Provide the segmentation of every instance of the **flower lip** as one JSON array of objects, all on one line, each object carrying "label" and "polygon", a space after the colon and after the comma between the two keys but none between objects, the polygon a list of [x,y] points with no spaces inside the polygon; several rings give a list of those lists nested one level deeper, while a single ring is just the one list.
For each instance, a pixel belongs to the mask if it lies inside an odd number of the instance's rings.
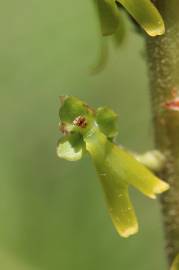
[{"label": "flower lip", "polygon": [[157,194],[159,194],[165,191],[169,188],[169,185],[150,172],[146,167],[139,162],[131,155],[121,147],[113,143],[113,139],[116,135],[118,130],[116,126],[117,116],[112,110],[106,107],[101,107],[96,110],[95,113],[82,101],[73,97],[67,97],[64,101],[60,110],[60,127],[65,136],[60,139],[57,146],[57,155],[61,158],[71,161],[75,161],[81,159],[86,152],[91,156],[102,185],[106,199],[108,209],[117,232],[122,236],[126,238],[138,232],[138,223],[134,208],[130,199],[129,190],[129,186],[132,186],[150,198],[155,198]]}]

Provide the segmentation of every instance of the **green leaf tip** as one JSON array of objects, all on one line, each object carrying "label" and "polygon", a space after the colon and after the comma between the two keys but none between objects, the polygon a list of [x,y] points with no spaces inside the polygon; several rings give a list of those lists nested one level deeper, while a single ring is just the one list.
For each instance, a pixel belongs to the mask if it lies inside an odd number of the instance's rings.
[{"label": "green leaf tip", "polygon": [[94,109],[90,107],[84,102],[74,97],[64,97],[60,110],[60,124],[61,130],[64,135],[59,141],[57,148],[57,153],[59,157],[67,160],[74,161],[79,160],[85,152],[90,155],[96,170],[102,186],[106,200],[108,210],[117,232],[123,237],[128,237],[138,232],[138,223],[134,208],[131,202],[128,190],[130,185],[137,189],[145,195],[151,198],[155,198],[159,194],[167,190],[169,186],[166,182],[162,181],[124,149],[113,143],[113,139],[117,136],[118,131],[117,126],[117,114],[107,107],[101,107],[97,109]]}]

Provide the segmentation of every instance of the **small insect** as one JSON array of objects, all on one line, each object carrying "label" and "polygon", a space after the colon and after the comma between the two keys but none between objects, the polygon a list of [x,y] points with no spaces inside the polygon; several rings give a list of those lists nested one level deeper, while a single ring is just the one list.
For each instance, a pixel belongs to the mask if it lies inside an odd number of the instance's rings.
[{"label": "small insect", "polygon": [[84,128],[86,127],[87,123],[86,118],[82,116],[79,116],[76,118],[75,119],[73,122],[73,124],[79,127]]},{"label": "small insect", "polygon": [[179,95],[176,94],[178,94],[178,90],[175,88],[173,88],[171,92],[172,96],[172,99],[167,101],[163,104],[163,107],[168,110],[175,111],[179,111]]}]

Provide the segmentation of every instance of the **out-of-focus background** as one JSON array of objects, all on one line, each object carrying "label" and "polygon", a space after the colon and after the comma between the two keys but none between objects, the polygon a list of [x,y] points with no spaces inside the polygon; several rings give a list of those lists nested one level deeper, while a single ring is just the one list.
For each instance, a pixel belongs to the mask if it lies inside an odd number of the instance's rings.
[{"label": "out-of-focus background", "polygon": [[109,40],[109,59],[107,65],[103,71],[97,75],[90,75],[91,68],[96,62],[99,55],[101,43],[99,32],[99,24],[94,6],[92,1],[40,1],[36,0],[26,1],[18,0],[1,2],[0,17],[0,172],[0,269],[7,270],[111,270],[156,270],[165,270],[164,243],[159,203],[146,198],[138,192],[132,192],[133,199],[140,223],[140,230],[139,234],[126,240],[119,237],[113,227],[107,212],[101,187],[89,158],[72,163],[58,159],[56,155],[56,143],[60,135],[58,129],[58,123],[59,95],[76,95],[93,106],[109,105],[119,114],[119,142],[132,150],[144,151],[152,147],[152,131],[149,101],[147,71],[144,54],[144,40],[132,28],[131,24],[126,20],[127,37],[119,49],[113,47]]}]

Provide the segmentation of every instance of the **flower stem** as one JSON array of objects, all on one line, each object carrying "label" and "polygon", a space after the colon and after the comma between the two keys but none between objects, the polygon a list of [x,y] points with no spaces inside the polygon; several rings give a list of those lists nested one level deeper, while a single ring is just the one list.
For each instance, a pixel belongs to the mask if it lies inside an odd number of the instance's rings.
[{"label": "flower stem", "polygon": [[160,176],[168,182],[171,186],[170,190],[161,195],[161,199],[167,243],[167,253],[170,265],[179,250],[179,111],[173,109],[169,104],[174,101],[179,97],[179,14],[179,4],[178,0],[153,0],[163,17],[166,25],[166,33],[162,36],[155,38],[147,38],[147,46],[149,69],[151,88],[151,98],[155,136],[156,148],[166,155],[167,163]]}]

